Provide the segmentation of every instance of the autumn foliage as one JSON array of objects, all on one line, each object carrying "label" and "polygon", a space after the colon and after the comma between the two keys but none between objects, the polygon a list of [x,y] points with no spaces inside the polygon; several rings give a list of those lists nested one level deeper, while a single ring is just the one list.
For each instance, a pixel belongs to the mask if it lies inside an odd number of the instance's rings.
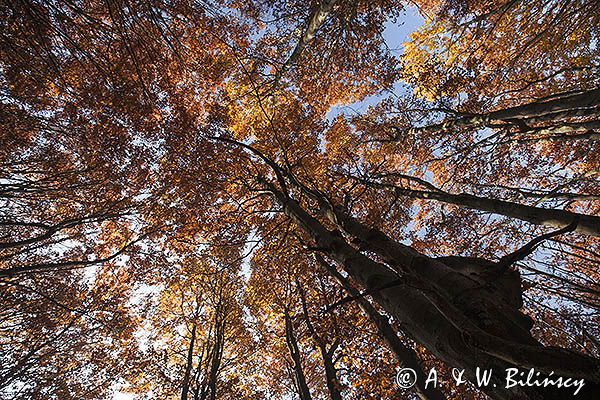
[{"label": "autumn foliage", "polygon": [[[511,367],[586,380],[579,398],[593,399],[600,386],[600,154],[600,4],[593,0],[318,1],[60,0],[0,1],[0,399],[110,399],[114,398],[203,400],[226,399],[567,399],[572,389],[528,387],[504,388],[499,376],[490,387],[453,384],[451,369],[460,368],[473,383],[475,367],[501,370]],[[418,10],[424,21],[397,52],[385,39]],[[394,380],[399,366],[416,369],[419,382],[409,391],[397,387]],[[423,386],[428,371],[435,366],[440,377],[436,388]]]}]

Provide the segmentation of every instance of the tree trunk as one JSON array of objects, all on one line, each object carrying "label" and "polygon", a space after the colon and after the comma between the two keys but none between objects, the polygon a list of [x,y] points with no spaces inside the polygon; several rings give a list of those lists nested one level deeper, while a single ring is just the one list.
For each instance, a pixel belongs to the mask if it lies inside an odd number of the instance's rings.
[{"label": "tree trunk", "polygon": [[472,209],[489,212],[529,222],[534,224],[557,228],[562,228],[569,225],[574,221],[578,221],[575,231],[581,233],[596,236],[600,236],[600,217],[576,213],[564,210],[556,209],[549,209],[523,205],[511,202],[466,194],[452,194],[441,191],[425,191],[396,188],[395,192],[400,195],[404,195],[417,198],[428,199],[432,199],[443,202],[454,204]]},{"label": "tree trunk", "polygon": [[312,399],[306,380],[302,366],[300,351],[297,343],[291,318],[287,310],[286,310],[284,315],[285,319],[286,340],[294,365],[294,372],[300,400],[310,400]]},{"label": "tree trunk", "polygon": [[209,379],[209,383],[208,387],[210,392],[210,400],[216,400],[217,386],[218,372],[219,372],[222,355],[223,345],[223,328],[219,322],[216,330],[215,347],[211,364]]},{"label": "tree trunk", "polygon": [[337,347],[337,343],[328,350],[325,346],[319,346],[322,357],[324,364],[326,376],[326,381],[327,385],[330,395],[330,400],[342,400],[339,382],[337,378],[337,372],[334,364],[333,357],[336,346]]},{"label": "tree trunk", "polygon": [[189,391],[189,385],[190,377],[193,361],[194,347],[195,343],[196,331],[196,325],[195,322],[192,328],[187,357],[186,367],[182,385],[181,400],[187,400]]},{"label": "tree trunk", "polygon": [[294,48],[292,53],[284,63],[275,77],[273,81],[277,84],[285,73],[299,58],[305,48],[314,38],[317,32],[331,11],[337,0],[322,0],[321,2],[311,13],[307,23],[298,42]]},{"label": "tree trunk", "polygon": [[209,376],[208,388],[210,393],[210,400],[215,400],[217,392],[217,383],[223,352],[225,336],[226,316],[227,311],[221,300],[215,309],[215,334],[214,345]]},{"label": "tree trunk", "polygon": [[311,322],[309,315],[305,294],[301,284],[297,280],[297,284],[300,295],[303,312],[306,324],[310,333],[320,350],[324,364],[326,376],[326,382],[330,395],[330,400],[342,400],[340,388],[341,387],[337,378],[337,373],[333,359],[335,351],[339,345],[339,340],[335,340],[327,349],[327,341],[319,334],[318,334]]},{"label": "tree trunk", "polygon": [[[402,251],[395,263],[405,270],[402,275],[381,263],[372,260],[347,243],[339,233],[329,231],[315,218],[309,214],[294,200],[271,186],[270,190],[287,215],[312,238],[317,248],[342,266],[350,276],[372,294],[373,299],[387,312],[398,320],[404,332],[450,366],[463,369],[467,377],[473,381],[477,367],[502,371],[509,367],[524,368],[535,368],[538,372],[587,380],[585,389],[591,397],[600,382],[600,362],[593,358],[559,348],[544,347],[538,344],[523,343],[522,332],[513,339],[510,328],[502,329],[497,336],[494,330],[505,321],[519,326],[522,321],[512,320],[505,315],[496,316],[495,312],[481,317],[459,307],[465,306],[465,302],[452,303],[453,298],[448,296],[454,289],[440,290],[426,278],[430,275],[439,286],[451,286],[453,281],[459,282],[466,281],[467,277],[449,267],[437,269],[442,263],[419,254],[411,248],[397,244],[396,248]],[[565,392],[554,388],[504,388],[504,380],[494,374],[490,386],[480,388],[495,399],[564,399]],[[371,230],[354,220],[348,217],[345,225],[352,225],[367,240]],[[486,296],[486,300],[502,311],[509,306],[493,302],[504,303],[502,297]],[[493,323],[492,329],[487,330],[487,323]],[[344,223],[337,221],[338,226],[343,227]],[[469,288],[462,285],[459,290]]]},{"label": "tree trunk", "polygon": [[410,368],[416,372],[417,379],[416,384],[413,389],[419,398],[423,400],[444,400],[445,396],[440,390],[432,386],[426,388],[425,384],[427,377],[420,365],[416,355],[414,351],[404,345],[386,318],[379,313],[364,297],[360,295],[359,291],[351,285],[349,281],[338,272],[336,268],[328,263],[322,257],[316,256],[319,262],[340,284],[356,301],[363,311],[376,326],[379,334],[384,340],[394,355],[400,367]]},{"label": "tree trunk", "polygon": [[[485,127],[496,127],[512,125],[517,126],[520,133],[540,133],[538,129],[529,125],[551,122],[546,128],[551,128],[552,133],[563,134],[574,131],[597,128],[597,124],[592,123],[570,123],[561,120],[566,118],[581,117],[597,118],[600,111],[600,88],[583,92],[565,93],[559,94],[548,100],[542,100],[518,106],[482,114],[474,114],[432,125],[399,131],[402,133],[415,134],[447,132],[452,130],[471,129],[477,129]],[[597,141],[600,135],[593,133],[587,136]]]}]

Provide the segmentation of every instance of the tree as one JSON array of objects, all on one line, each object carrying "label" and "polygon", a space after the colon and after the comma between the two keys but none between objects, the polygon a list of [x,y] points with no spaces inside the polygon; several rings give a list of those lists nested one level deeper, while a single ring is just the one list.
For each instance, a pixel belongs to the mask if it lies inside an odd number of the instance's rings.
[{"label": "tree", "polygon": [[168,397],[199,400],[222,398],[255,398],[251,387],[237,387],[231,384],[238,381],[231,375],[241,368],[240,364],[252,351],[253,345],[243,319],[240,279],[233,268],[225,268],[216,261],[208,258],[191,256],[184,259],[183,264],[172,270],[177,273],[164,281],[164,287],[149,299],[146,319],[150,326],[146,329],[150,336],[145,339],[146,350],[143,356],[141,371],[133,372],[135,383],[129,390],[151,398]]},{"label": "tree", "polygon": [[[591,1],[415,2],[429,21],[412,36],[399,59],[386,45],[381,32],[403,11],[398,1],[171,1],[4,2],[0,9],[1,146],[0,151],[0,355],[0,393],[7,398],[106,398],[119,389],[140,398],[223,399],[381,399],[399,395],[393,381],[398,365],[414,368],[420,380],[413,390],[400,395],[426,398],[565,399],[573,388],[506,386],[498,374],[489,386],[423,386],[427,369],[433,366],[446,372],[459,367],[473,383],[476,368],[535,370],[543,377],[559,376],[586,380],[579,398],[592,398],[599,386],[598,275],[599,245],[598,158],[597,4]],[[366,99],[376,104],[364,112],[327,115],[335,107]]]},{"label": "tree", "polygon": [[481,1],[415,1],[429,20],[425,25],[412,34],[404,55],[406,79],[415,84],[415,91],[434,100],[446,95],[451,98],[461,92],[466,95],[462,105],[467,111],[477,111],[482,107],[489,109],[509,105],[555,93],[596,88],[597,50],[591,43],[597,35],[597,5],[592,1],[545,1],[527,2],[510,0],[501,2]]}]

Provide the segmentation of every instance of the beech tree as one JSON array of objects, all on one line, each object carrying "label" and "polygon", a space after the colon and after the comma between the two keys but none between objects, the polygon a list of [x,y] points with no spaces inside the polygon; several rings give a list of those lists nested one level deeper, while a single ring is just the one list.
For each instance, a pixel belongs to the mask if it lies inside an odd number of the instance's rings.
[{"label": "beech tree", "polygon": [[[110,398],[120,391],[141,399],[339,399],[423,398],[564,399],[573,396],[574,388],[522,385],[508,387],[499,371],[486,386],[476,386],[476,369],[535,371],[537,379],[559,377],[585,380],[578,397],[592,399],[600,387],[599,299],[600,229],[599,155],[598,4],[593,1],[416,1],[410,5],[395,0],[319,1],[51,1],[2,1],[0,8],[0,166],[0,397],[9,399]],[[406,6],[418,9],[425,21],[398,53],[387,47],[384,31],[407,15]],[[400,367],[413,368],[418,380],[412,389],[397,388],[393,380]],[[470,383],[458,385],[452,381],[452,368],[462,369]],[[430,367],[438,370],[438,386],[425,386]],[[354,112],[351,105],[365,101],[372,106]]]}]

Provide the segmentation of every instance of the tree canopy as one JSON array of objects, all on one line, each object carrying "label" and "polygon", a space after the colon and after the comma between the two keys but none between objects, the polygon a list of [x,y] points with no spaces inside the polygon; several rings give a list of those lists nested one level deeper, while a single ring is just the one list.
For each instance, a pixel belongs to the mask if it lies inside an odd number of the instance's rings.
[{"label": "tree canopy", "polygon": [[[600,52],[600,3],[593,0],[419,0],[289,1],[189,0],[1,0],[0,17],[0,399],[111,399],[118,394],[137,399],[213,400],[218,399],[565,399],[574,394],[572,388],[521,386],[507,388],[498,374],[488,386],[477,387],[476,369],[536,371],[543,377],[558,376],[586,381],[577,398],[591,399],[600,392]],[[386,36],[417,10],[425,21],[397,51],[386,40]],[[416,370],[417,384],[408,390],[395,385],[396,371],[404,366]],[[436,368],[440,377],[437,387],[424,386],[429,368]],[[470,383],[455,385],[451,369],[462,369]]]}]

